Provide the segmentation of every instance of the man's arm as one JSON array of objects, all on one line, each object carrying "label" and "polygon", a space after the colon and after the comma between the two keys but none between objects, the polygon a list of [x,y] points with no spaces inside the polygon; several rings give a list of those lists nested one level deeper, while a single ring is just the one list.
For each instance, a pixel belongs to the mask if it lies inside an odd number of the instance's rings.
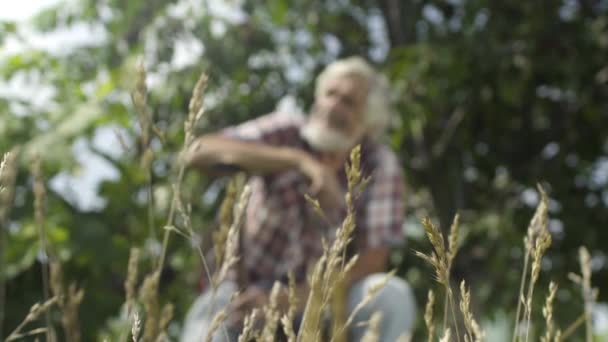
[{"label": "man's arm", "polygon": [[191,146],[188,150],[185,157],[185,161],[188,166],[197,168],[200,171],[212,173],[227,167],[240,169],[253,174],[265,174],[286,171],[293,169],[299,169],[304,159],[311,158],[304,152],[294,148],[273,146],[258,142],[243,141],[227,137],[217,134],[209,134],[198,138]]},{"label": "man's arm", "polygon": [[209,134],[198,138],[187,151],[185,157],[186,166],[194,167],[203,172],[214,174],[221,173],[227,169],[232,170],[236,169],[245,171],[252,174],[269,174],[292,170],[296,170],[302,173],[310,182],[309,189],[310,194],[317,197],[324,207],[332,208],[338,205],[342,200],[341,190],[332,170],[328,168],[305,151],[289,147],[269,145],[264,143],[239,140],[217,134]]}]

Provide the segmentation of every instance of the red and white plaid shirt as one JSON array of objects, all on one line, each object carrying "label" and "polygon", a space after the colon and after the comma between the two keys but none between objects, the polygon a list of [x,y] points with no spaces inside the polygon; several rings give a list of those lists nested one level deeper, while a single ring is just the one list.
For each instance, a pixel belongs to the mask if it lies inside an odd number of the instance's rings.
[{"label": "red and white plaid shirt", "polygon": [[[270,288],[275,280],[286,282],[288,271],[293,271],[298,282],[304,281],[307,269],[322,253],[321,238],[326,237],[331,243],[331,237],[335,235],[335,229],[346,213],[345,208],[331,208],[335,213],[336,227],[329,227],[314,211],[304,196],[308,189],[306,178],[295,169],[271,175],[252,176],[249,182],[252,192],[244,220],[241,256],[247,283]],[[371,180],[355,204],[357,215],[353,247],[358,254],[368,248],[399,245],[403,242],[402,224],[404,217],[404,182],[397,156],[387,147],[367,140],[361,143],[361,168],[364,176],[372,175]],[[273,113],[223,130],[223,135],[237,139],[272,145],[293,147],[316,154],[300,135],[300,129],[307,119],[303,115]],[[346,174],[342,169],[338,176],[346,193]]]}]

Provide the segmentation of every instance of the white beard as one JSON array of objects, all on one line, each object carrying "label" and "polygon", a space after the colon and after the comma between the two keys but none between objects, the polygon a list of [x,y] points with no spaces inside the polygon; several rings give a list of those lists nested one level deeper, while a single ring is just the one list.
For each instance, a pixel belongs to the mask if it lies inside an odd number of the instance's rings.
[{"label": "white beard", "polygon": [[346,135],[336,130],[319,124],[313,120],[309,120],[300,130],[300,134],[312,147],[321,152],[327,152],[348,151],[356,145],[358,139],[355,137]]}]

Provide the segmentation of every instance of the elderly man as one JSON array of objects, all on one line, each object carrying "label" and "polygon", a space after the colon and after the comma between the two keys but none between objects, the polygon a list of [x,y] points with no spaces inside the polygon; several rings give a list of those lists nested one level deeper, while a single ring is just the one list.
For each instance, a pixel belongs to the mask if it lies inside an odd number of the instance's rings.
[{"label": "elderly man", "polygon": [[[289,271],[295,274],[301,304],[305,303],[307,294],[306,271],[322,253],[321,238],[330,236],[345,214],[344,196],[346,189],[344,166],[350,151],[356,145],[361,145],[361,166],[363,174],[371,176],[371,180],[356,204],[356,226],[351,250],[360,257],[347,278],[348,290],[347,311],[351,311],[365,296],[369,288],[384,279],[390,248],[403,242],[402,225],[404,213],[403,180],[397,156],[379,141],[390,118],[386,81],[362,58],[353,57],[331,63],[317,78],[314,103],[308,117],[287,113],[272,113],[215,134],[201,136],[188,152],[188,165],[204,172],[223,168],[243,170],[252,176],[249,181],[252,191],[244,222],[241,255],[247,287],[239,290],[236,282],[226,281],[220,285],[214,297],[215,307],[225,307],[234,291],[242,291],[231,307],[235,317],[241,317],[247,309],[264,304],[275,280],[286,282]],[[414,299],[408,286],[401,278],[391,278],[374,300],[356,315],[356,321],[349,330],[350,340],[359,341],[365,329],[355,323],[367,321],[376,310],[383,313],[380,331],[382,341],[395,341],[399,336],[412,330],[415,317]],[[186,319],[182,341],[198,341],[207,334],[213,314],[209,308],[212,296],[207,290],[195,302]],[[317,197],[330,219],[330,224],[320,219],[303,197],[307,193]],[[228,330],[229,339],[235,339],[239,331],[229,326],[215,334],[214,340],[223,341]]]}]

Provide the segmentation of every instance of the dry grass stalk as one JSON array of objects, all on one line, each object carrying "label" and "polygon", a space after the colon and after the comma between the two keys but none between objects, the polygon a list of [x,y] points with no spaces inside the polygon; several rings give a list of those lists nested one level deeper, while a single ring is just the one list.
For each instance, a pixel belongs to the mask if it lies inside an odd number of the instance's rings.
[{"label": "dry grass stalk", "polygon": [[[454,298],[451,287],[449,283],[449,279],[453,263],[459,248],[459,232],[460,222],[459,215],[457,212],[450,228],[450,232],[448,238],[448,248],[446,265],[447,265],[446,277],[447,291],[447,296],[451,309],[453,320],[453,322],[457,337],[457,340],[460,341],[460,336],[455,310]],[[447,310],[447,303],[446,305],[446,312]]]},{"label": "dry grass stalk", "polygon": [[585,320],[586,340],[589,342],[593,339],[591,320],[592,309],[598,294],[597,290],[592,288],[591,283],[591,260],[589,252],[584,246],[579,249],[579,260],[581,268],[582,279],[581,286],[582,284],[583,297],[585,305]]},{"label": "dry grass stalk", "polygon": [[59,306],[62,313],[61,321],[66,335],[66,341],[73,341],[77,342],[81,340],[81,334],[79,320],[79,309],[84,297],[84,290],[76,286],[73,282],[68,288],[68,290],[64,300]]},{"label": "dry grass stalk", "polygon": [[303,315],[302,324],[297,337],[297,341],[312,341],[316,339],[320,330],[320,323],[323,306],[323,290],[322,286],[323,274],[325,271],[325,267],[327,256],[325,254],[318,260],[313,269],[312,275],[309,282],[310,289]]},{"label": "dry grass stalk", "polygon": [[450,328],[447,328],[444,332],[444,333],[443,337],[438,341],[440,342],[450,342],[451,340],[451,332]]},{"label": "dry grass stalk", "polygon": [[398,337],[396,341],[397,342],[410,342],[412,339],[412,337],[410,333],[404,333]]},{"label": "dry grass stalk", "polygon": [[5,153],[0,166],[0,338],[4,337],[4,325],[6,289],[5,269],[6,233],[6,225],[12,205],[14,194],[15,182],[17,174],[17,158],[18,150],[16,147],[13,151]]},{"label": "dry grass stalk", "polygon": [[59,298],[59,303],[64,299],[65,293],[63,283],[63,271],[60,262],[54,260],[50,262],[50,287],[53,295]]},{"label": "dry grass stalk", "polygon": [[168,303],[163,306],[159,324],[159,329],[160,333],[155,342],[162,342],[170,340],[166,331],[174,315],[174,306],[172,303]]},{"label": "dry grass stalk", "polygon": [[[165,227],[161,253],[156,265],[156,270],[146,277],[140,290],[140,295],[145,311],[145,323],[143,341],[155,341],[161,333],[160,325],[158,293],[158,283],[165,259],[171,231],[179,231],[174,225],[175,214],[181,201],[180,187],[184,176],[185,168],[183,161],[183,152],[189,147],[194,137],[194,129],[204,112],[204,108],[202,104],[202,97],[207,79],[203,74],[196,85],[190,105],[188,116],[184,125],[185,129],[185,136],[184,145],[179,156],[180,160],[176,180],[172,183],[173,192],[171,204]],[[163,136],[153,124],[152,115],[147,106],[147,89],[145,83],[146,73],[141,61],[136,68],[137,77],[134,91],[132,93],[132,100],[137,111],[141,129],[141,141],[144,152],[142,159],[142,166],[148,171],[152,158],[149,146],[152,130],[163,141]],[[153,223],[152,218],[151,187],[149,187],[149,218],[151,228]],[[189,216],[184,214],[183,206],[180,207],[183,216]]]},{"label": "dry grass stalk", "polygon": [[281,318],[281,322],[283,325],[283,329],[288,340],[288,342],[295,342],[297,338],[293,327],[293,323],[296,315],[299,301],[296,294],[296,287],[294,274],[290,271],[288,275],[289,280],[288,295],[288,304],[289,304],[287,313]]},{"label": "dry grass stalk", "polygon": [[[41,251],[43,254],[44,263],[47,263],[48,254],[46,232],[44,226],[45,212],[46,190],[42,173],[41,158],[36,154],[32,167],[32,171],[34,178],[33,190],[34,194],[34,204],[36,225],[38,230]],[[45,277],[44,281],[48,280],[48,277]]]},{"label": "dry grass stalk", "polygon": [[541,195],[541,201],[534,216],[530,225],[529,231],[526,243],[527,252],[532,256],[532,265],[529,285],[524,307],[524,314],[526,325],[525,341],[528,341],[530,327],[532,307],[533,292],[540,273],[542,257],[551,244],[551,236],[548,230],[548,217],[547,196],[540,184],[538,188]]},{"label": "dry grass stalk", "polygon": [[146,79],[147,75],[143,61],[140,59],[137,63],[135,69],[136,76],[134,88],[131,92],[131,99],[138,116],[138,120],[140,128],[140,142],[143,153],[140,160],[142,168],[145,170],[150,170],[150,166],[153,158],[153,154],[150,145],[153,132],[161,141],[164,141],[164,137],[161,131],[154,124],[152,112],[149,110],[147,102],[148,90],[146,84]]},{"label": "dry grass stalk", "polygon": [[[254,327],[258,317],[259,313],[259,309],[255,308],[250,312],[250,314],[245,317],[244,322],[243,328],[238,338],[238,342],[248,342],[252,339],[254,332]],[[293,341],[288,341],[291,342]]]},{"label": "dry grass stalk", "polygon": [[428,337],[427,341],[432,342],[434,337],[433,311],[433,308],[435,300],[434,292],[430,289],[428,292],[428,297],[425,309],[424,319],[425,323],[428,333]]},{"label": "dry grass stalk", "polygon": [[[208,77],[203,73],[200,77],[196,85],[191,98],[189,106],[189,112],[186,120],[184,124],[185,135],[184,142],[182,149],[179,155],[178,171],[176,180],[173,184],[173,197],[166,222],[165,227],[173,227],[176,209],[176,205],[181,196],[180,189],[185,171],[184,155],[194,140],[195,134],[194,129],[202,117],[205,111],[202,100],[207,83]],[[156,269],[161,270],[165,260],[170,234],[174,230],[169,229],[165,229],[160,257]],[[200,252],[203,262],[205,262],[204,255]]]},{"label": "dry grass stalk", "polygon": [[461,296],[460,309],[463,315],[463,317],[466,333],[464,338],[465,342],[478,342],[483,340],[484,335],[479,326],[477,322],[474,318],[470,308],[470,290],[467,291],[465,281],[463,280],[460,286]]},{"label": "dry grass stalk", "polygon": [[553,341],[556,342],[561,342],[562,340],[562,334],[561,330],[558,329],[555,334]]},{"label": "dry grass stalk", "polygon": [[211,324],[208,332],[205,338],[205,342],[211,342],[215,333],[220,327],[227,317],[226,308],[224,308],[217,312],[217,313],[214,317]]},{"label": "dry grass stalk", "polygon": [[19,148],[15,148],[11,151],[4,154],[1,164],[0,179],[0,227],[3,227],[9,215],[14,195],[14,188],[18,170],[17,165],[17,159]]},{"label": "dry grass stalk", "polygon": [[581,324],[585,324],[586,341],[592,341],[593,337],[591,322],[591,315],[593,306],[599,293],[598,289],[591,286],[591,258],[588,250],[584,247],[579,247],[579,261],[581,269],[581,275],[574,274],[572,273],[568,275],[570,279],[581,287],[582,294],[584,302],[584,313],[564,331],[562,338],[565,339],[571,335]]},{"label": "dry grass stalk", "polygon": [[460,220],[458,212],[454,218],[453,222],[450,229],[450,233],[448,239],[448,274],[449,272],[459,248],[459,234]]},{"label": "dry grass stalk", "polygon": [[277,329],[279,321],[280,316],[279,307],[279,296],[281,289],[281,283],[277,281],[274,284],[270,293],[269,300],[267,304],[263,309],[265,322],[261,337],[261,341],[271,341],[275,339]]},{"label": "dry grass stalk", "polygon": [[[10,153],[5,153],[3,156],[2,160],[0,163],[0,180],[4,179],[3,178],[4,171],[6,167],[7,160],[10,156]],[[0,182],[0,192],[4,190],[3,186],[3,182]]]},{"label": "dry grass stalk", "polygon": [[132,338],[133,342],[138,342],[139,340],[139,335],[141,331],[141,320],[138,312],[134,311],[132,318],[131,330]]},{"label": "dry grass stalk", "polygon": [[148,90],[145,82],[146,80],[146,71],[144,65],[143,60],[139,60],[136,65],[135,70],[136,74],[135,85],[131,95],[132,102],[138,115],[139,124],[141,132],[141,145],[143,150],[148,148],[151,136],[152,115],[147,106],[147,96]]},{"label": "dry grass stalk", "polygon": [[[236,292],[232,294],[232,295],[227,305],[223,308],[216,312],[206,336],[205,337],[205,341],[209,342],[212,341],[215,333],[222,326],[225,340],[228,341],[230,340],[226,326],[223,324],[228,316],[227,311],[230,306],[234,300],[240,295],[240,292]],[[210,310],[213,311],[213,303],[212,301]]]},{"label": "dry grass stalk", "polygon": [[63,274],[60,262],[53,260],[50,264],[50,285],[54,296],[58,298],[58,306],[62,314],[61,321],[65,334],[66,341],[71,342],[77,342],[81,340],[81,335],[79,321],[78,319],[79,315],[78,311],[84,297],[84,289],[78,289],[75,284],[71,284],[66,293],[63,283]]},{"label": "dry grass stalk", "polygon": [[[15,329],[4,341],[7,342],[19,339],[25,335],[21,331],[26,325],[37,320],[42,314],[48,312],[51,307],[58,302],[58,297],[52,297],[44,302],[43,304],[37,303],[30,308],[29,312],[24,319]],[[47,332],[46,328],[44,328],[44,332]]]},{"label": "dry grass stalk", "polygon": [[160,332],[159,330],[160,316],[160,310],[158,296],[158,289],[160,277],[160,271],[154,271],[154,272],[146,276],[140,289],[140,299],[143,304],[145,313],[144,316],[144,331],[142,339],[145,342],[151,342],[156,340]]},{"label": "dry grass stalk", "polygon": [[453,322],[456,333],[457,340],[460,340],[459,332],[455,310],[455,306],[453,298],[453,294],[450,283],[450,273],[453,261],[458,251],[459,227],[459,215],[457,214],[454,219],[448,238],[448,247],[445,246],[445,239],[438,227],[434,225],[428,217],[423,219],[422,223],[426,233],[427,237],[431,243],[433,250],[427,255],[416,250],[414,254],[424,260],[432,266],[435,272],[436,281],[444,286],[446,295],[444,305],[443,326],[445,331],[447,324],[448,309],[451,308]]},{"label": "dry grass stalk", "polygon": [[[184,229],[179,229],[173,225],[169,225],[164,228],[168,232],[173,231],[183,236],[188,239],[197,251],[201,259],[208,279],[211,285],[212,293],[211,301],[209,310],[214,311],[216,291],[220,284],[239,261],[238,252],[239,252],[240,232],[246,208],[251,192],[249,186],[244,186],[240,194],[239,201],[234,206],[234,199],[238,194],[237,180],[233,179],[230,184],[227,198],[222,202],[221,223],[222,227],[218,233],[220,235],[214,235],[215,244],[214,245],[216,253],[220,250],[219,259],[216,255],[216,273],[212,275],[204,254],[191,223],[191,205],[184,206],[181,200],[178,184],[173,184],[174,195],[171,212],[177,211],[180,215],[183,221]],[[225,326],[221,325],[227,338],[228,334]],[[163,256],[165,253],[165,246],[163,246]]]},{"label": "dry grass stalk", "polygon": [[[43,288],[43,299],[46,301],[50,296],[49,277],[48,262],[50,257],[45,227],[45,212],[46,190],[42,172],[42,163],[39,155],[36,155],[33,161],[32,167],[32,171],[34,178],[33,190],[34,194],[34,202],[35,218],[40,246],[41,261],[41,272]],[[46,327],[47,329],[46,333],[47,341],[56,341],[54,330],[52,328],[50,316],[48,310],[45,314]]]},{"label": "dry grass stalk", "polygon": [[[541,197],[539,203],[527,229],[526,237],[524,239],[525,254],[524,259],[524,266],[522,271],[516,314],[512,341],[515,342],[520,335],[519,325],[522,318],[521,315],[522,304],[524,307],[528,304],[524,296],[528,275],[529,264],[530,258],[534,256],[534,252],[536,244],[536,240],[539,238],[543,231],[547,231],[548,209],[548,201],[547,196],[543,188],[539,184],[537,187]],[[526,312],[524,311],[524,318],[526,318]],[[526,332],[528,327],[527,325]]]},{"label": "dry grass stalk", "polygon": [[591,266],[590,255],[585,247],[581,247],[579,250],[579,261],[581,268],[581,275],[573,273],[568,274],[569,279],[581,287],[581,291],[583,296],[585,308],[583,314],[579,316],[576,320],[567,327],[559,338],[565,340],[572,335],[581,325],[585,324],[586,328],[586,339],[589,339],[589,318],[591,309],[599,293],[598,289],[591,286]]},{"label": "dry grass stalk", "polygon": [[545,304],[542,310],[543,317],[545,318],[546,326],[546,331],[544,336],[541,336],[541,342],[551,342],[555,330],[553,318],[553,302],[555,298],[557,290],[557,285],[551,281],[549,287],[549,293],[546,299]]},{"label": "dry grass stalk", "polygon": [[192,247],[196,249],[201,259],[206,275],[210,282],[212,282],[211,272],[201,246],[201,238],[194,230],[192,225],[191,214],[192,209],[190,204],[184,205],[181,199],[179,187],[175,184],[173,184],[173,190],[174,194],[178,194],[178,196],[174,196],[173,200],[177,211],[180,215],[184,229],[179,229],[173,225],[164,227],[166,230],[175,232],[184,237],[189,241]]},{"label": "dry grass stalk", "polygon": [[582,325],[584,324],[586,320],[585,313],[583,312],[576,320],[567,327],[561,335],[560,339],[566,340]]},{"label": "dry grass stalk", "polygon": [[303,194],[306,200],[312,207],[316,214],[327,223],[331,225],[331,222],[323,210],[320,205],[320,203],[317,199],[313,198],[307,194]]},{"label": "dry grass stalk", "polygon": [[[132,247],[130,251],[127,272],[126,278],[123,285],[125,290],[125,299],[126,313],[125,320],[133,320],[132,313],[133,309],[135,305],[136,297],[137,286],[138,280],[140,252],[139,248]],[[129,331],[125,329],[124,334],[120,339],[122,341],[128,339]],[[139,315],[137,318],[139,319]]]},{"label": "dry grass stalk", "polygon": [[[3,221],[0,216],[0,339],[4,337],[3,330],[5,299],[5,283],[4,268],[5,270],[4,261],[4,251],[6,250],[5,246],[4,227]],[[3,179],[4,172],[6,165],[6,161],[10,155],[10,153],[5,153],[0,164],[0,196],[3,196],[4,191],[5,191]],[[0,211],[4,211],[4,206],[1,200],[0,203]]]},{"label": "dry grass stalk", "polygon": [[[337,286],[348,274],[348,270],[354,266],[353,260],[346,260],[346,249],[352,238],[352,234],[355,228],[355,207],[354,202],[360,195],[365,185],[369,182],[369,178],[364,179],[360,171],[361,148],[357,146],[350,153],[350,165],[346,164],[346,173],[348,188],[345,198],[347,213],[345,219],[337,230],[335,239],[329,248],[325,247],[323,254],[314,266],[309,285],[310,290],[304,311],[301,328],[297,337],[297,341],[311,341],[320,339],[321,315],[334,295]],[[308,201],[317,210],[322,212],[316,201]]]},{"label": "dry grass stalk", "polygon": [[221,265],[224,254],[226,242],[231,224],[233,221],[234,207],[237,195],[236,179],[231,179],[226,188],[226,192],[221,204],[220,209],[219,220],[220,222],[218,231],[213,232],[212,236],[215,256],[216,260],[215,261],[217,265]]},{"label": "dry grass stalk", "polygon": [[[346,331],[344,328],[345,323],[347,320],[347,295],[348,297],[347,278],[343,277],[338,277],[332,283],[334,287],[331,301],[332,325],[332,340],[335,342],[347,342],[347,337]],[[344,267],[342,273],[347,274],[349,273],[358,261],[358,255],[355,253]]]},{"label": "dry grass stalk", "polygon": [[[36,328],[26,332],[18,334],[13,337],[13,340],[19,340],[24,339],[28,337],[37,335],[44,334],[47,332],[47,328]],[[40,340],[36,337],[34,341],[38,342]],[[4,340],[7,341],[9,340]]]},{"label": "dry grass stalk", "polygon": [[154,209],[152,183],[152,170],[151,166],[154,160],[154,153],[151,147],[151,143],[152,133],[155,133],[161,141],[164,141],[164,137],[158,128],[154,124],[152,112],[149,110],[147,102],[148,90],[146,84],[146,78],[147,76],[143,61],[141,58],[136,65],[135,71],[136,75],[134,88],[131,92],[131,96],[132,102],[137,113],[140,130],[140,135],[139,139],[141,155],[140,156],[140,165],[146,176],[147,190],[147,199],[148,209],[147,207],[148,233],[150,238],[156,239],[154,219]]},{"label": "dry grass stalk", "polygon": [[189,104],[189,111],[188,116],[184,124],[185,138],[184,147],[189,147],[193,141],[195,137],[194,130],[196,126],[204,114],[203,98],[208,82],[208,77],[206,73],[202,73],[197,82],[194,88]]},{"label": "dry grass stalk", "polygon": [[342,329],[347,319],[347,304],[348,290],[346,282],[346,278],[342,280],[335,283],[335,288],[331,303],[332,331],[332,340],[335,342],[347,342],[347,333]]},{"label": "dry grass stalk", "polygon": [[283,326],[284,331],[288,342],[295,342],[297,337],[294,330],[293,324],[293,320],[289,318],[288,314],[284,314],[281,318],[281,323]]},{"label": "dry grass stalk", "polygon": [[380,326],[382,318],[382,313],[377,311],[373,313],[370,319],[368,327],[361,340],[361,342],[376,342],[380,340]]},{"label": "dry grass stalk", "polygon": [[130,252],[127,272],[127,276],[124,283],[124,287],[126,296],[127,316],[129,316],[134,304],[135,298],[136,289],[138,278],[138,270],[139,266],[140,250],[137,248],[131,248]]},{"label": "dry grass stalk", "polygon": [[427,255],[419,251],[415,251],[416,256],[417,256],[424,260],[432,266],[435,272],[435,280],[445,286],[449,286],[449,277],[447,264],[448,260],[443,236],[437,227],[433,224],[429,217],[422,219],[422,224],[434,250]]},{"label": "dry grass stalk", "polygon": [[251,194],[251,190],[249,186],[245,186],[237,203],[235,217],[229,230],[224,249],[224,254],[221,265],[218,271],[212,281],[213,286],[216,287],[224,280],[228,273],[239,260],[238,254],[239,250],[240,231],[243,221],[246,207]]},{"label": "dry grass stalk", "polygon": [[355,307],[351,312],[348,318],[339,331],[339,335],[343,334],[347,328],[351,325],[354,320],[355,316],[368,304],[376,297],[380,290],[384,288],[389,279],[393,277],[396,271],[392,271],[386,275],[382,281],[370,287],[366,295]]},{"label": "dry grass stalk", "polygon": [[[234,207],[234,199],[237,195],[237,181],[233,179],[228,201],[224,200],[222,207],[221,223],[224,228],[220,229],[220,234],[225,236],[217,236],[215,249],[222,252],[217,264],[216,273],[212,275],[204,254],[200,244],[197,240],[197,236],[193,229],[191,221],[191,206],[184,206],[180,195],[178,183],[173,183],[173,189],[174,195],[170,212],[170,218],[175,211],[180,214],[185,229],[179,229],[172,225],[165,226],[166,232],[175,232],[189,240],[198,252],[202,262],[208,279],[211,285],[212,296],[209,310],[214,311],[215,299],[217,289],[220,284],[239,261],[238,253],[239,251],[240,231],[244,217],[245,211],[251,192],[249,186],[244,186],[240,194],[239,200]],[[166,246],[164,243],[161,260],[163,259],[166,251]],[[226,328],[222,325],[225,336],[228,334]],[[167,242],[168,235],[165,235],[165,242]],[[184,171],[182,167],[180,174]]]}]

